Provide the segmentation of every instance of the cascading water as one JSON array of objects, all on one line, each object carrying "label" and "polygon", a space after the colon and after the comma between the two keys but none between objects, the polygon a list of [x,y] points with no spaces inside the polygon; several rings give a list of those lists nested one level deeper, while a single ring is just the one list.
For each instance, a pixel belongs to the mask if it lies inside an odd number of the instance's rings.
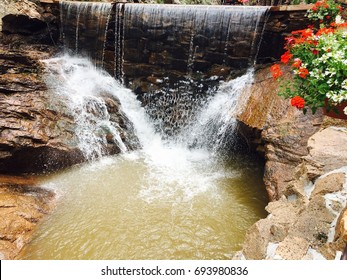
[{"label": "cascading water", "polygon": [[[180,42],[185,48],[182,53],[176,54],[187,61],[187,75],[193,70],[193,64],[199,62],[194,60],[196,53],[201,52],[201,48],[210,45],[209,51],[221,49],[223,55],[222,60],[229,63],[233,56],[238,58],[237,51],[242,52],[242,56],[247,62],[244,66],[250,66],[254,61],[257,51],[257,47],[260,39],[258,27],[261,28],[264,21],[268,7],[232,6],[179,5],[159,5],[141,4],[131,5],[125,5],[124,14],[124,22],[131,25],[127,28],[125,25],[125,37],[130,36],[130,33],[135,30],[146,30],[151,34],[153,38],[158,39],[163,42]],[[242,44],[243,50],[235,49],[234,45],[238,45]]]},{"label": "cascading water", "polygon": [[70,50],[77,54],[82,54],[93,59],[95,64],[101,66],[103,65],[106,36],[106,30],[110,17],[112,6],[112,4],[103,2],[98,3],[65,1],[60,1],[61,29],[61,39],[66,50]]},{"label": "cascading water", "polygon": [[[170,136],[179,132],[194,116],[196,111],[206,102],[207,98],[215,93],[220,81],[229,77],[220,77],[216,69],[228,72],[233,76],[240,75],[255,62],[259,46],[266,20],[268,7],[226,6],[180,5],[165,5],[131,4],[124,7],[124,41],[126,42],[124,50],[124,63],[129,65],[133,59],[132,55],[139,55],[144,62],[148,61],[152,67],[154,77],[162,77],[154,82],[161,84],[161,88],[147,88],[139,96],[143,103],[147,112],[155,121],[157,130],[161,131]],[[127,55],[126,46],[133,45],[144,46],[138,53],[133,47]],[[132,34],[143,34],[137,37]]]},{"label": "cascading water", "polygon": [[217,152],[220,150],[225,151],[230,148],[235,149],[237,144],[235,138],[236,134],[235,131],[238,125],[236,119],[237,113],[241,113],[244,106],[248,99],[248,93],[247,88],[253,81],[253,76],[254,72],[251,68],[247,73],[240,77],[223,84],[220,86],[215,96],[211,97],[207,103],[199,110],[197,114],[190,122],[187,128],[186,128],[179,134],[177,138],[184,142],[186,142],[188,146],[208,148],[210,151]]},{"label": "cascading water", "polygon": [[[214,94],[220,80],[227,78],[218,76],[216,69],[229,73],[234,77],[238,75],[253,64],[256,59],[259,43],[261,39],[267,16],[268,7],[236,6],[176,5],[128,4],[119,3],[113,6],[108,3],[87,3],[63,1],[61,5],[62,39],[65,46],[77,53],[85,54],[93,58],[97,65],[104,66],[107,71],[126,84],[131,83],[129,76],[135,73],[150,72],[143,77],[135,77],[135,79],[145,80],[159,76],[156,80],[161,86],[147,89],[137,97],[141,100],[147,112],[155,122],[156,129],[170,136],[179,132],[194,116],[198,108],[204,104],[209,96]],[[145,69],[136,67],[144,63]]]},{"label": "cascading water", "polygon": [[[78,142],[77,146],[82,152],[86,159],[91,160],[98,158],[109,153],[106,148],[111,138],[122,153],[127,151],[129,147],[136,147],[136,143],[124,143],[121,136],[122,130],[117,122],[119,119],[112,119],[108,111],[107,98],[114,98],[113,90],[126,91],[129,95],[129,90],[124,89],[111,77],[102,72],[96,71],[94,66],[89,60],[81,58],[65,55],[65,56],[44,61],[47,69],[46,83],[51,90],[53,99],[57,98],[67,106],[69,113],[73,116],[75,124],[75,132]],[[124,124],[131,130],[131,123]]]}]

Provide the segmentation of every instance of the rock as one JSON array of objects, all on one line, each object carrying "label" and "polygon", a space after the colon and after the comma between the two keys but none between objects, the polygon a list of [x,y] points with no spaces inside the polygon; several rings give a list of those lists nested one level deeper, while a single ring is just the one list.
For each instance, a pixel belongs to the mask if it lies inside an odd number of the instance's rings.
[{"label": "rock", "polygon": [[347,243],[347,206],[340,214],[340,216],[339,216],[336,228],[335,240],[340,239]]},{"label": "rock", "polygon": [[[286,141],[282,142],[285,138],[280,139],[266,138],[271,140],[268,145],[268,167],[275,167],[266,169],[267,175],[284,181],[283,195],[276,201],[270,202],[266,208],[270,215],[253,225],[247,233],[243,250],[239,253],[247,258],[282,259],[332,259],[339,258],[339,254],[344,250],[347,241],[346,232],[347,175],[346,156],[346,127],[329,127],[317,132],[310,137],[308,141],[310,147],[309,154],[296,158],[299,154],[293,156],[292,162],[286,152]],[[289,125],[285,135],[290,135],[293,126]],[[250,247],[258,249],[258,253],[251,251]],[[295,169],[293,165],[296,160],[299,161]],[[283,169],[284,173],[279,172],[278,168]],[[283,145],[279,150],[277,144]],[[267,133],[272,133],[269,127]],[[290,167],[290,171],[285,169]]]},{"label": "rock", "polygon": [[299,212],[302,210],[294,204],[290,202],[284,198],[283,198],[278,201],[270,202],[266,207],[266,209],[271,216],[271,219],[282,225],[292,225],[295,221]]},{"label": "rock", "polygon": [[75,146],[68,144],[74,142],[74,137],[72,133],[74,124],[72,118],[66,115],[58,112],[48,106],[49,100],[46,92],[47,88],[41,77],[43,76],[43,68],[38,59],[48,58],[52,53],[51,48],[44,51],[30,49],[26,50],[16,51],[7,49],[5,46],[0,46],[0,58],[1,62],[0,73],[0,136],[1,134],[0,143],[1,147],[0,152],[0,172],[9,172],[13,173],[24,172],[39,172],[45,170],[50,170],[59,168],[83,161],[82,155]]},{"label": "rock", "polygon": [[[256,129],[261,131],[261,137],[260,141],[264,146],[266,160],[265,169],[264,180],[270,200],[276,200],[286,193],[288,185],[295,175],[294,170],[296,166],[300,164],[302,157],[308,154],[307,145],[308,138],[318,131],[319,125],[322,121],[323,117],[319,112],[312,116],[309,112],[305,115],[300,111],[290,105],[289,101],[277,96],[278,85],[273,79],[268,68],[264,68],[257,71],[255,75],[255,81],[250,91],[251,95],[243,111],[238,115],[237,119],[251,128]],[[288,69],[284,69],[285,77],[290,78]]]},{"label": "rock", "polygon": [[311,137],[308,141],[308,147],[309,153],[305,159],[305,160],[313,163],[319,166],[318,168],[321,173],[325,173],[332,170],[337,169],[341,167],[346,165],[347,159],[347,128],[339,127],[329,127],[320,131]]},{"label": "rock", "polygon": [[54,193],[51,191],[37,187],[33,185],[33,180],[24,178],[8,177],[1,176],[0,179],[0,235],[0,259],[14,259],[26,243],[28,243],[31,239],[33,232],[37,225],[47,213],[49,213],[53,205]]},{"label": "rock", "polygon": [[57,12],[53,11],[51,7],[46,7],[46,9],[31,1],[25,0],[12,1],[6,0],[7,4],[2,15],[2,32],[8,35],[6,39],[7,43],[12,38],[21,38],[14,44],[20,44],[24,41],[30,42],[41,43],[55,44],[58,39],[59,33],[58,29]]},{"label": "rock", "polygon": [[[247,233],[243,250],[239,253],[247,259],[259,258],[270,259],[335,259],[341,251],[345,248],[347,240],[346,232],[347,210],[346,206],[347,200],[347,166],[340,169],[334,170],[319,177],[314,184],[307,181],[302,190],[298,191],[299,195],[282,196],[279,200],[270,202],[266,208],[269,214],[265,219],[259,221],[251,227]],[[307,180],[307,174],[304,173],[305,168],[299,167],[301,171],[297,173],[292,185],[300,185]],[[250,248],[256,248],[257,252],[252,251]]]},{"label": "rock", "polygon": [[266,258],[267,246],[269,242],[269,233],[271,226],[271,221],[267,219],[262,219],[249,228],[246,235],[245,240],[243,247],[242,253],[246,259],[257,260],[261,260]]},{"label": "rock", "polygon": [[26,0],[20,0],[15,2],[14,1],[9,3],[7,9],[7,14],[2,19],[3,24],[2,29],[3,32],[14,33],[31,33],[40,31],[44,28],[46,24],[42,15],[44,11],[41,7],[30,1]]},{"label": "rock", "polygon": [[294,236],[289,236],[291,237],[286,237],[284,241],[280,243],[275,253],[283,259],[288,260],[299,260],[303,258],[306,254],[309,247],[309,242],[308,242],[303,238],[298,237]]},{"label": "rock", "polygon": [[324,195],[327,193],[331,193],[341,191],[343,188],[343,183],[344,185],[346,179],[345,177],[345,173],[332,173],[325,177],[321,178],[315,183],[315,187],[311,195],[313,197],[317,195]]},{"label": "rock", "polygon": [[331,224],[335,217],[326,206],[325,200],[323,196],[317,196],[312,198],[309,203],[297,217],[295,221],[288,232],[289,235],[298,237],[303,238],[310,242],[310,246],[320,246],[328,241],[328,237],[330,229]]}]

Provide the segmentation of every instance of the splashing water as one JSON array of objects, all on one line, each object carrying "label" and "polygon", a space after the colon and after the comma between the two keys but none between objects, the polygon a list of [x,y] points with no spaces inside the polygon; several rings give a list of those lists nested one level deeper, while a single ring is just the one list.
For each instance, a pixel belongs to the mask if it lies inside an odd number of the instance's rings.
[{"label": "splashing water", "polygon": [[254,70],[250,69],[247,73],[242,76],[228,82],[222,84],[219,88],[215,96],[211,97],[209,101],[202,108],[190,124],[179,136],[181,141],[185,142],[190,146],[209,148],[213,152],[230,148],[236,144],[234,137],[238,125],[236,119],[237,114],[241,112],[247,101],[250,93],[247,88],[253,81]]},{"label": "splashing water", "polygon": [[[126,152],[115,157],[106,157],[83,166],[78,166],[46,179],[42,185],[56,190],[60,195],[60,202],[56,210],[41,226],[35,238],[23,251],[20,258],[29,259],[229,259],[235,251],[239,250],[247,228],[259,218],[264,217],[265,193],[261,180],[261,170],[253,164],[240,159],[233,162],[223,162],[203,145],[190,149],[190,136],[185,140],[163,140],[155,130],[151,121],[132,92],[124,88],[106,73],[96,69],[83,58],[64,57],[45,61],[49,70],[59,74],[49,84],[58,96],[65,95],[71,104],[70,110],[78,112],[79,118],[83,115],[79,106],[86,107],[85,100],[95,102],[105,92],[120,100],[123,110],[132,122],[136,133],[143,148],[135,152]],[[238,87],[245,85],[250,76],[246,76],[233,83],[224,85],[206,107],[197,115],[205,118],[197,121],[203,127],[214,118],[213,110],[218,110],[221,118],[215,124],[226,124],[232,117],[228,115],[224,120],[221,116],[233,109],[241,91]],[[93,108],[98,113],[93,115],[109,125],[104,106],[97,101]],[[81,126],[79,134],[84,135],[83,130],[96,130],[88,121],[75,122]],[[86,152],[95,147],[97,143],[88,142],[89,148],[83,148]],[[81,70],[86,80],[81,81],[79,75]],[[79,139],[83,142],[88,135]],[[93,120],[94,126],[100,120]],[[222,103],[226,109],[221,111]],[[87,115],[92,110],[86,110]]]},{"label": "splashing water", "polygon": [[60,97],[66,101],[69,113],[73,116],[76,126],[75,134],[78,140],[78,147],[82,152],[86,159],[92,160],[106,154],[105,147],[107,144],[106,134],[111,134],[117,143],[121,151],[125,152],[127,149],[120,136],[119,125],[113,121],[111,119],[104,97],[113,96],[113,91],[127,91],[114,80],[102,71],[97,71],[93,65],[89,60],[66,55],[62,57],[42,61],[46,64],[47,70],[46,84],[52,89],[53,98]]}]

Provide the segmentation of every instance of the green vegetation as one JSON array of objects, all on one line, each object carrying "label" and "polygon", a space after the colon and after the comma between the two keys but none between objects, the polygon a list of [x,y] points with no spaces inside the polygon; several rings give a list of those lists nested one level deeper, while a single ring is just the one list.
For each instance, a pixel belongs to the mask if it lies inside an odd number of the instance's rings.
[{"label": "green vegetation", "polygon": [[[333,0],[323,0],[317,2],[307,13],[308,18],[312,20],[313,24],[304,29],[293,31],[290,36],[286,37],[285,53],[281,57],[281,63],[291,65],[294,76],[291,83],[285,82],[284,87],[280,94],[287,98],[291,98],[291,104],[296,107],[305,111],[307,107],[311,108],[313,113],[320,107],[324,108],[328,111],[337,109],[334,107],[347,100],[347,47],[346,43],[347,37],[347,24],[341,17],[342,7]],[[276,64],[271,67],[272,75],[276,79],[283,75],[279,64]],[[343,111],[347,116],[347,106]]]}]

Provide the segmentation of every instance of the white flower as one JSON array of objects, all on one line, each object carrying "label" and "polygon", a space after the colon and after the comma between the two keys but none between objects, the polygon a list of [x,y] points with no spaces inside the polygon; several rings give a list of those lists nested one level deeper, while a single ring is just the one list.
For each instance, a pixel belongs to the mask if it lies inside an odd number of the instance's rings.
[{"label": "white flower", "polygon": [[347,106],[346,106],[343,111],[346,116],[347,114]]},{"label": "white flower", "polygon": [[338,24],[344,23],[344,21],[341,16],[342,15],[337,15],[335,19],[335,22]]}]

